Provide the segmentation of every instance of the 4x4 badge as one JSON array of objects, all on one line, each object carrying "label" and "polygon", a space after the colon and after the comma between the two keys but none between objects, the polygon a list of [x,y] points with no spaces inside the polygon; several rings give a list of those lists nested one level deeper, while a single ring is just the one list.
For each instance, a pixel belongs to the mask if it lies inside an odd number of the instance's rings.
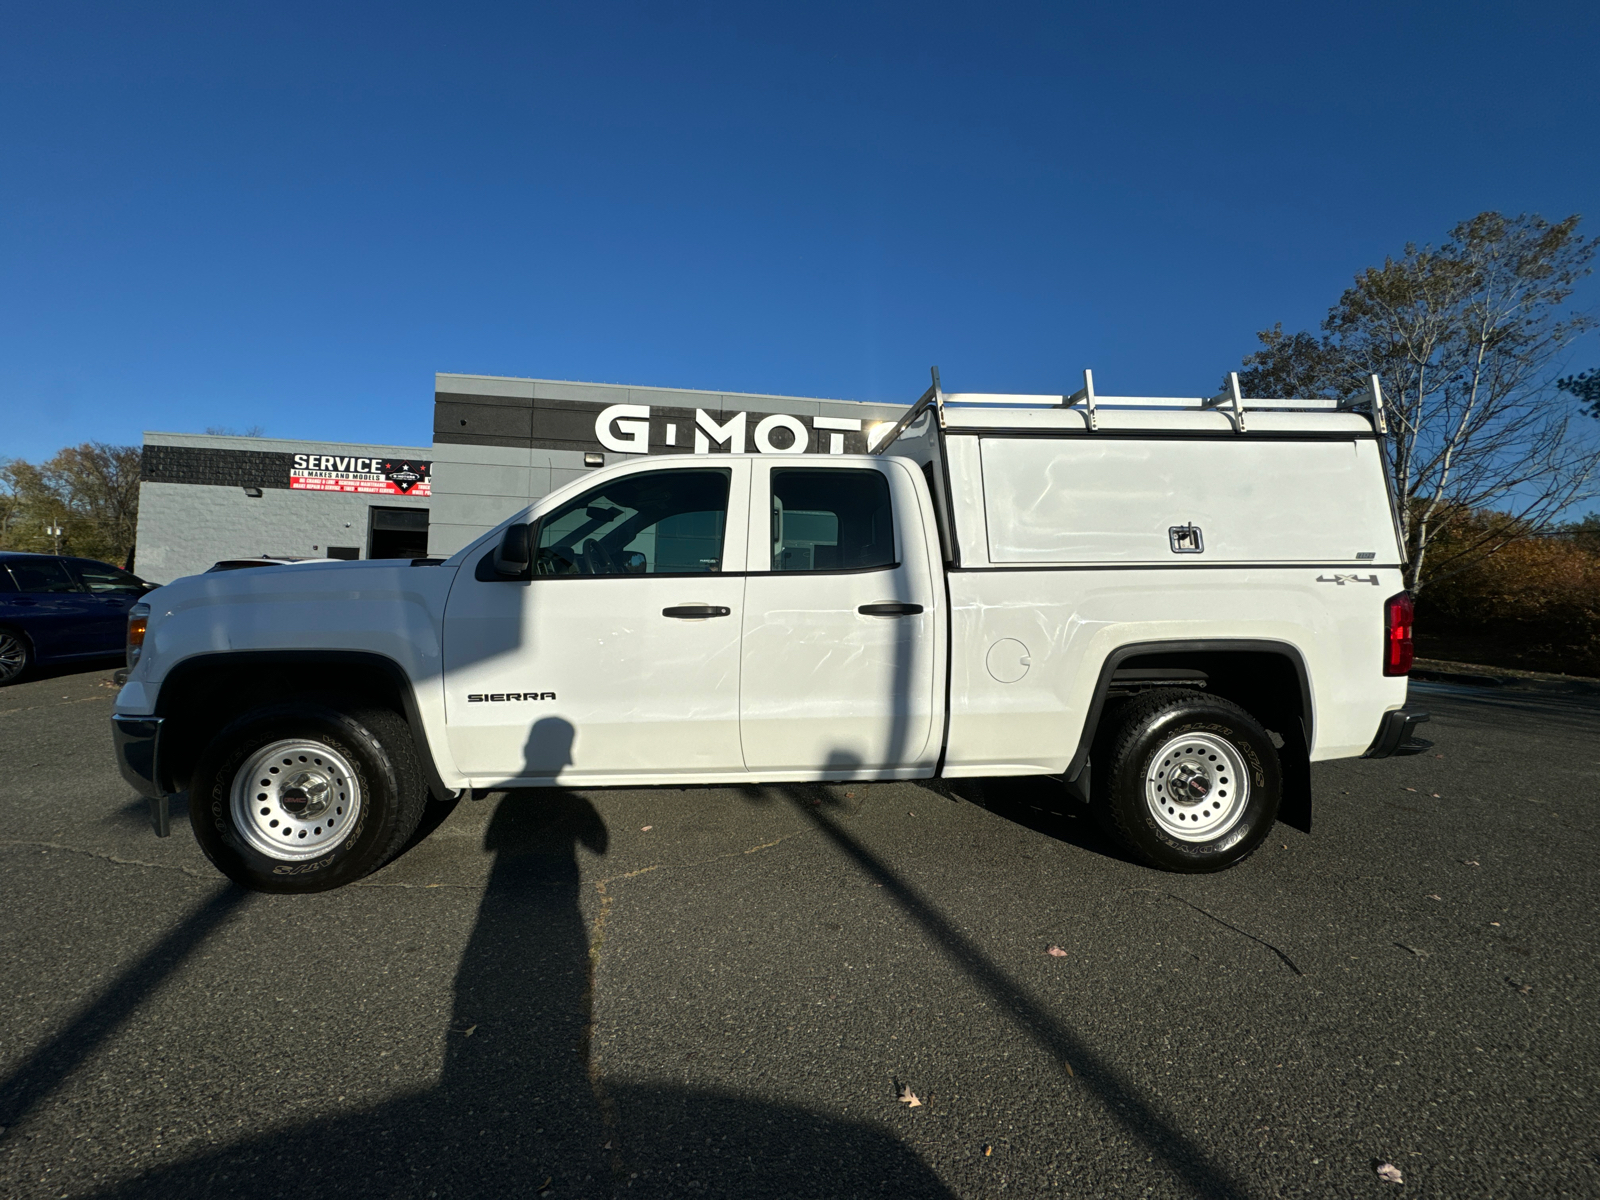
[{"label": "4x4 badge", "polygon": [[1378,586],[1380,581],[1377,575],[1364,576],[1352,574],[1336,574],[1331,576],[1319,575],[1316,581],[1321,582],[1333,583],[1342,586],[1347,583],[1368,583],[1374,586]]}]

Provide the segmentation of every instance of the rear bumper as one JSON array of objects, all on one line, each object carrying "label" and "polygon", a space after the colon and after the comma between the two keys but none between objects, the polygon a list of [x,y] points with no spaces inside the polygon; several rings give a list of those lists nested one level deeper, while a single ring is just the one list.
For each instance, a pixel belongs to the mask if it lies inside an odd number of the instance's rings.
[{"label": "rear bumper", "polygon": [[1415,727],[1429,720],[1431,714],[1421,711],[1396,710],[1385,714],[1374,739],[1363,758],[1382,758],[1417,754],[1430,748],[1432,743],[1414,736]]},{"label": "rear bumper", "polygon": [[170,833],[169,804],[169,791],[162,780],[159,768],[160,737],[163,720],[158,717],[114,716],[112,720],[114,749],[119,770],[125,780],[139,793],[149,800],[153,827],[157,836],[164,837]]}]

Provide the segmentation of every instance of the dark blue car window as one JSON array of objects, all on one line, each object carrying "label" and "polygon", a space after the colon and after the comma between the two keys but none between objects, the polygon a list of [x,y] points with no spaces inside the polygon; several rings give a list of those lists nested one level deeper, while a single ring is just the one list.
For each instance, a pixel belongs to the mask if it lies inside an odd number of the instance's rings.
[{"label": "dark blue car window", "polygon": [[58,560],[42,558],[37,559],[12,560],[7,565],[19,591],[27,593],[72,593],[80,590],[77,584],[62,564]]},{"label": "dark blue car window", "polygon": [[99,594],[136,594],[142,592],[141,581],[135,576],[110,565],[90,560],[71,560],[71,566],[89,592]]},{"label": "dark blue car window", "polygon": [[0,564],[0,594],[13,593],[17,590],[14,582],[3,564]]}]

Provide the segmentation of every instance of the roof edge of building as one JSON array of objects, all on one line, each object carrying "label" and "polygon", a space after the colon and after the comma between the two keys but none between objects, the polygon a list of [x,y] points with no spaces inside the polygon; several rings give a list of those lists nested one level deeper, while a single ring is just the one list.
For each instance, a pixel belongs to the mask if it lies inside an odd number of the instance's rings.
[{"label": "roof edge of building", "polygon": [[445,381],[473,382],[495,384],[507,389],[503,394],[521,394],[524,388],[530,398],[533,394],[533,389],[540,385],[602,389],[757,400],[856,404],[878,407],[898,405],[904,407],[904,403],[892,401],[864,401],[838,397],[808,396],[768,393],[748,393],[739,391],[696,388],[680,388],[651,385],[488,375],[483,374],[436,372],[435,377],[435,392],[459,392],[459,389],[442,386]]},{"label": "roof edge of building", "polygon": [[144,430],[142,437],[145,445],[166,445],[198,448],[254,451],[270,453],[319,452],[324,448],[348,448],[379,453],[386,457],[424,458],[432,453],[432,446],[398,445],[369,442],[354,443],[304,438],[290,439],[231,435],[194,434]]}]

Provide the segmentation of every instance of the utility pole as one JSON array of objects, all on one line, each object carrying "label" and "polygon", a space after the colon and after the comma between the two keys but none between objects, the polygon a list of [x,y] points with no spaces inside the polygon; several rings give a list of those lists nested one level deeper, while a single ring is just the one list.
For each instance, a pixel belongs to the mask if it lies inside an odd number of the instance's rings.
[{"label": "utility pole", "polygon": [[61,552],[60,540],[64,533],[64,529],[57,522],[45,527],[44,531],[47,536],[51,536],[54,540],[54,555],[59,556]]}]

